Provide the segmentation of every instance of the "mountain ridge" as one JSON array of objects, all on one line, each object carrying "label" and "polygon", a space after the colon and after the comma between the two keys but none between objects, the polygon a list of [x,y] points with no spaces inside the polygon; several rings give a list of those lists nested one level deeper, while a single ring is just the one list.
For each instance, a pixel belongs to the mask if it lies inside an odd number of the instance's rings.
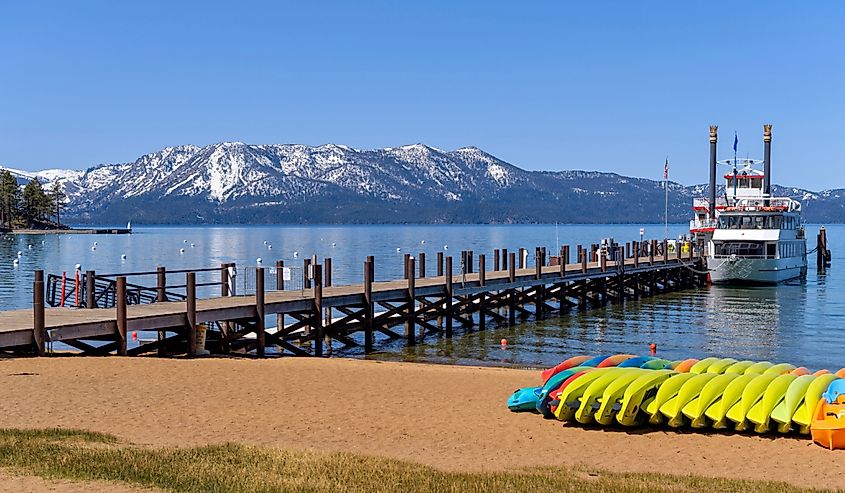
[{"label": "mountain ridge", "polygon": [[[529,171],[502,160],[472,145],[448,151],[419,143],[380,149],[357,149],[336,143],[313,146],[298,144],[247,144],[240,142],[223,142],[200,147],[191,145],[172,146],[141,156],[133,162],[95,165],[83,171],[54,169],[37,172],[12,171],[22,180],[34,177],[46,182],[59,179],[69,197],[64,215],[69,221],[101,224],[131,221],[138,223],[226,223],[230,222],[371,223],[412,222],[432,223],[613,222],[662,222],[664,218],[663,184],[659,181],[591,170]],[[814,192],[794,187],[775,186],[774,194],[798,197],[805,202],[808,222],[842,222],[845,218],[845,189],[836,189]],[[706,194],[706,184],[687,186],[670,181],[670,221],[688,221],[692,198]]]}]

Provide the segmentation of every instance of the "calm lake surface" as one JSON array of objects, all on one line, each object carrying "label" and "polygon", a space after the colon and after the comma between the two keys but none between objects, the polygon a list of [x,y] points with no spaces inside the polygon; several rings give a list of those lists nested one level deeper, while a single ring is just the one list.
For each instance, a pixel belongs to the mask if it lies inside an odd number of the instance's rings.
[{"label": "calm lake surface", "polygon": [[[774,287],[737,288],[715,287],[688,290],[521,325],[466,334],[449,341],[432,335],[415,347],[407,350],[401,342],[378,348],[384,351],[368,357],[448,363],[538,367],[553,365],[569,355],[627,352],[647,354],[649,342],[657,343],[659,356],[673,359],[714,355],[742,359],[785,361],[815,369],[828,368],[834,371],[845,365],[845,277],[841,272],[845,225],[827,226],[833,266],[825,275],[817,274],[813,255],[807,280]],[[104,273],[153,270],[159,264],[175,269],[219,266],[220,262],[237,262],[241,271],[261,258],[265,267],[283,259],[287,265],[301,265],[302,259],[316,253],[318,258],[333,257],[333,284],[360,282],[363,262],[367,255],[376,255],[376,279],[401,278],[403,253],[426,252],[430,274],[434,272],[434,257],[439,250],[458,258],[462,249],[488,254],[488,264],[492,264],[492,249],[546,246],[551,253],[560,244],[589,244],[609,236],[621,242],[638,239],[641,225],[482,225],[280,226],[223,226],[137,227],[133,235],[8,235],[0,238],[0,307],[7,309],[30,307],[33,270],[42,268],[48,273],[67,273],[72,277],[75,264]],[[664,225],[644,225],[647,237],[663,237]],[[814,248],[818,226],[808,226],[808,249]],[[670,238],[687,232],[687,225],[669,225]],[[359,351],[350,350],[340,354],[359,357]],[[500,347],[502,337],[510,341],[506,350]],[[12,262],[21,253],[18,266]]]}]

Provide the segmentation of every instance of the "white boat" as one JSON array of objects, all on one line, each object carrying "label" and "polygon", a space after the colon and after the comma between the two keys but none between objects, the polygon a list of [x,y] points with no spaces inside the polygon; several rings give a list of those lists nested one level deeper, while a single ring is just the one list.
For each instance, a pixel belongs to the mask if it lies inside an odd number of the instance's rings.
[{"label": "white boat", "polygon": [[[696,215],[689,228],[695,236],[707,244],[707,267],[711,282],[719,284],[775,284],[793,279],[805,277],[807,272],[807,249],[800,202],[788,197],[774,197],[769,194],[770,183],[765,174],[752,166],[765,162],[757,160],[735,158],[719,162],[731,167],[733,171],[725,175],[726,184],[723,197],[713,200],[695,199],[693,205]],[[771,127],[765,129],[767,159],[770,152]],[[767,161],[764,168],[771,169]]]}]

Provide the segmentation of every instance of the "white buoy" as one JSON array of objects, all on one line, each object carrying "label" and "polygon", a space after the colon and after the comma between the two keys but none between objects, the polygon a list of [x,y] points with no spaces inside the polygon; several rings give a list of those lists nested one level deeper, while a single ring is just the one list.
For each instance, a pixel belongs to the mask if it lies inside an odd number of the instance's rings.
[{"label": "white buoy", "polygon": [[98,244],[97,240],[96,242],[95,240],[93,243],[94,246],[97,246]]},{"label": "white buoy", "polygon": [[336,247],[336,243],[334,241],[331,245],[332,247]]},{"label": "white buoy", "polygon": [[22,257],[22,251],[18,251],[17,254],[17,255],[19,258]]},{"label": "white buoy", "polygon": [[122,260],[126,260],[127,257],[126,254],[121,254],[121,258]]},{"label": "white buoy", "polygon": [[93,251],[96,251],[97,247],[95,246],[97,245],[91,247],[92,252]]},{"label": "white buoy", "polygon": [[420,244],[421,242],[421,244],[425,244],[425,240],[421,240]]},{"label": "white buoy", "polygon": [[191,243],[190,246],[191,248],[195,248],[195,244],[193,243]]},{"label": "white buoy", "polygon": [[184,248],[180,248],[180,254],[184,254],[185,250]]},{"label": "white buoy", "polygon": [[75,263],[74,269],[77,271],[81,270],[81,264],[77,263],[76,265]]},{"label": "white buoy", "polygon": [[188,242],[187,238],[186,240],[185,238],[183,241],[184,244],[187,244]]},{"label": "white buoy", "polygon": [[397,247],[396,250],[396,252],[400,252],[401,250],[401,248]]},{"label": "white buoy", "polygon": [[268,245],[268,250],[272,250],[272,245]]},{"label": "white buoy", "polygon": [[45,245],[45,240],[42,240],[41,244],[44,245]]},{"label": "white buoy", "polygon": [[13,259],[13,265],[17,266],[19,263],[19,259],[15,258],[17,259]]},{"label": "white buoy", "polygon": [[262,264],[262,258],[260,257],[259,256],[256,260],[256,262],[258,265]]},{"label": "white buoy", "polygon": [[297,259],[299,254],[298,251],[294,251],[293,253],[293,257]]},{"label": "white buoy", "polygon": [[265,239],[263,242],[264,245],[267,245],[268,243],[267,239],[266,241]]},{"label": "white buoy", "polygon": [[28,249],[32,249],[32,245],[30,243],[28,246]]},{"label": "white buoy", "polygon": [[443,247],[444,250],[448,250],[448,245],[446,244],[444,244]]}]

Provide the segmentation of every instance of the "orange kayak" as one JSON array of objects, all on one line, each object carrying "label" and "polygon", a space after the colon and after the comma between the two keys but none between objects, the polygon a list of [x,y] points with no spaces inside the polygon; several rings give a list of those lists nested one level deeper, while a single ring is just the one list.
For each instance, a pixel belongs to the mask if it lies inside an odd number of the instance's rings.
[{"label": "orange kayak", "polygon": [[829,403],[823,396],[818,403],[810,426],[812,437],[815,442],[831,450],[838,449],[845,449],[845,404],[835,403]]}]

